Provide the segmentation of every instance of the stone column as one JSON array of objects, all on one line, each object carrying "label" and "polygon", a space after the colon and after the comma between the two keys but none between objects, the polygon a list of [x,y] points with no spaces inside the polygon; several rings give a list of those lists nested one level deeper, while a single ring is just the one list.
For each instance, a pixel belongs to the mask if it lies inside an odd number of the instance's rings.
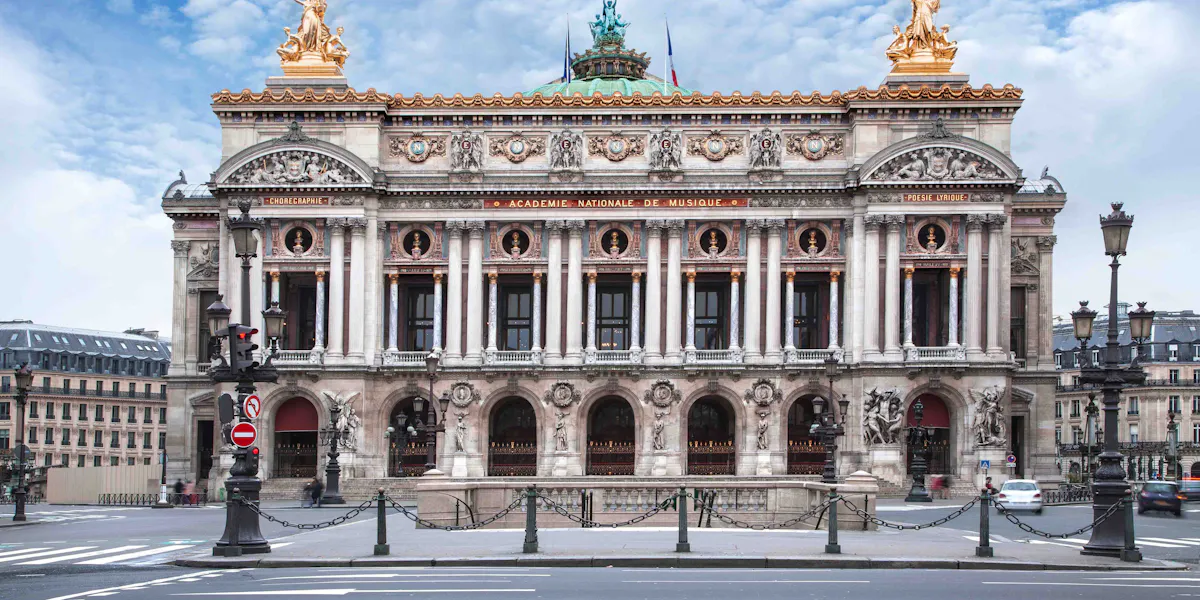
[{"label": "stone column", "polygon": [[695,271],[690,269],[687,273],[687,286],[686,343],[685,352],[689,359],[693,357],[696,349],[695,342]]},{"label": "stone column", "polygon": [[845,250],[845,269],[839,278],[840,282],[844,280],[847,293],[846,307],[841,307],[839,297],[839,344],[844,350],[844,359],[847,363],[853,360],[855,344],[856,330],[861,328],[860,324],[853,318],[857,313],[853,312],[854,301],[853,281],[857,279],[857,274],[860,268],[856,260],[855,244],[860,236],[855,229],[852,221],[842,220],[842,237]]},{"label": "stone column", "polygon": [[[731,271],[730,295],[730,304],[729,313],[730,317],[729,332],[729,341],[728,348],[731,350],[739,350],[739,326],[740,298],[739,280],[740,274],[737,270]],[[689,319],[694,321],[694,315]]]},{"label": "stone column", "polygon": [[587,303],[587,321],[586,344],[586,362],[591,363],[595,362],[597,349],[596,342],[596,316],[597,289],[596,284],[597,272],[593,270],[588,272]]},{"label": "stone column", "polygon": [[865,220],[866,235],[863,262],[864,268],[864,341],[863,356],[864,360],[876,360],[880,359],[879,328],[880,311],[879,300],[880,291],[879,270],[879,246],[880,229],[884,222],[884,217],[880,215],[866,215]]},{"label": "stone column", "polygon": [[349,223],[351,230],[350,304],[349,311],[349,349],[346,357],[348,362],[362,363],[365,359],[364,344],[364,331],[366,315],[365,308],[365,268],[366,228],[367,224],[365,219],[351,219]]},{"label": "stone column", "polygon": [[[261,348],[254,353],[260,357],[264,357],[268,347],[264,329],[261,325],[261,315],[264,308],[264,303],[266,295],[266,279],[263,269],[263,258],[265,251],[265,230],[261,230],[255,234],[255,255],[251,260],[250,283],[250,311],[251,327],[258,323],[260,330],[256,337],[256,342]],[[265,358],[260,358],[260,361],[265,361]]]},{"label": "stone column", "polygon": [[468,253],[466,328],[466,353],[463,360],[469,364],[478,365],[483,363],[482,333],[483,309],[483,236],[485,225],[483,221],[466,221],[466,228],[469,232]]},{"label": "stone column", "polygon": [[837,270],[830,273],[829,297],[829,349],[834,350],[839,349],[839,337],[840,309],[839,286],[840,274]]},{"label": "stone column", "polygon": [[903,331],[905,348],[913,348],[913,280],[914,270],[911,266],[904,270],[905,279],[904,286],[904,324]]},{"label": "stone column", "polygon": [[850,286],[849,309],[846,313],[848,322],[852,322],[853,326],[847,329],[848,333],[852,331],[852,336],[848,340],[847,344],[852,355],[851,360],[858,362],[862,360],[864,350],[867,315],[865,311],[865,291],[866,271],[865,254],[866,230],[865,219],[862,214],[856,214],[852,225],[848,224],[853,233],[848,244],[852,252],[850,259],[853,263],[853,267],[850,273]]},{"label": "stone column", "polygon": [[498,287],[497,282],[498,274],[495,270],[488,273],[488,307],[487,330],[487,343],[486,354],[489,363],[493,359],[495,354],[498,350],[497,344],[498,322]]},{"label": "stone column", "polygon": [[[1039,323],[1037,339],[1037,354],[1039,361],[1039,368],[1054,369],[1052,327],[1040,319],[1051,319],[1053,314],[1052,299],[1053,250],[1057,242],[1057,237],[1052,235],[1038,238],[1037,243],[1040,269],[1038,289],[1038,305]],[[1028,305],[1025,311],[1027,315],[1033,312]]]},{"label": "stone column", "polygon": [[316,278],[316,298],[315,321],[315,340],[313,349],[314,353],[323,354],[325,350],[326,308],[326,295],[325,272],[318,270],[315,274]]},{"label": "stone column", "polygon": [[632,280],[631,287],[631,312],[630,316],[631,322],[630,349],[635,358],[641,355],[642,348],[640,343],[641,337],[641,273],[635,270],[631,275]]},{"label": "stone column", "polygon": [[462,235],[465,225],[463,221],[448,221],[445,225],[445,236],[448,248],[448,260],[446,312],[446,359],[448,363],[455,363],[462,360],[463,303],[462,242]]},{"label": "stone column", "polygon": [[280,274],[277,270],[270,273],[271,282],[270,293],[270,303],[276,303],[280,302]]},{"label": "stone column", "polygon": [[562,337],[562,237],[563,223],[559,221],[546,221],[545,228],[548,237],[547,260],[547,288],[546,292],[547,302],[546,331],[546,363],[551,364],[556,364],[561,362],[563,356]]},{"label": "stone column", "polygon": [[979,360],[983,355],[981,334],[982,300],[982,232],[984,217],[980,215],[967,215],[967,245],[968,263],[966,277],[967,292],[964,329],[965,333],[968,360]]},{"label": "stone column", "polygon": [[747,363],[757,363],[763,361],[762,348],[760,342],[761,319],[760,312],[762,288],[761,281],[761,240],[764,221],[751,219],[746,221],[747,240],[746,251],[746,288],[744,325],[745,329],[744,339],[745,359]]},{"label": "stone column", "polygon": [[539,362],[543,351],[541,339],[542,297],[542,271],[535,271],[533,274],[533,289],[532,294],[533,304],[532,308],[531,341],[531,349],[537,362]]},{"label": "stone column", "polygon": [[901,241],[901,231],[905,218],[901,215],[889,215],[887,225],[885,276],[885,360],[898,361],[904,359],[900,347],[900,268],[899,264]]},{"label": "stone column", "polygon": [[433,351],[441,355],[443,346],[443,336],[442,332],[443,324],[443,295],[442,282],[443,276],[440,270],[435,270],[433,274],[434,284],[434,304],[433,327]]},{"label": "stone column", "polygon": [[364,347],[364,360],[367,365],[377,365],[381,359],[382,343],[382,329],[381,282],[385,279],[382,270],[381,234],[387,230],[387,223],[381,223],[373,216],[367,219],[367,233],[365,253],[365,292],[364,309],[365,315],[363,341]]},{"label": "stone column", "polygon": [[398,332],[399,328],[398,323],[400,317],[398,291],[398,275],[393,273],[388,275],[389,281],[389,325],[388,348],[388,352],[398,352]]},{"label": "stone column", "polygon": [[668,265],[666,287],[666,297],[665,354],[664,358],[666,362],[678,364],[682,361],[680,328],[681,324],[681,311],[683,300],[681,288],[682,284],[681,259],[682,247],[681,242],[684,220],[671,220],[666,223],[668,230]]},{"label": "stone column", "polygon": [[[646,244],[647,252],[645,318],[646,323],[645,340],[645,361],[648,365],[661,363],[663,359],[661,337],[662,302],[661,245],[664,222],[659,220],[651,220],[646,222]],[[635,303],[638,299],[638,294],[634,293]],[[635,309],[634,314],[636,319],[637,313]]]},{"label": "stone column", "polygon": [[781,281],[782,235],[786,225],[784,219],[768,219],[766,223],[767,241],[766,323],[765,346],[765,361],[774,364],[782,363],[781,338]]},{"label": "stone column", "polygon": [[583,301],[584,297],[582,263],[582,234],[585,224],[583,220],[571,220],[566,222],[568,232],[568,269],[566,290],[567,296],[566,337],[566,351],[565,360],[570,363],[579,364],[583,362]]},{"label": "stone column", "polygon": [[948,345],[951,347],[959,347],[959,277],[960,269],[956,267],[950,268],[949,298],[948,303],[949,307],[948,324],[949,322]]},{"label": "stone column", "polygon": [[345,303],[345,251],[344,228],[346,224],[346,219],[328,219],[328,228],[331,234],[330,252],[329,297],[328,358],[330,362],[338,362],[343,359],[345,351],[344,339]]},{"label": "stone column", "polygon": [[796,354],[795,338],[794,334],[795,304],[794,294],[795,290],[795,270],[788,270],[785,275],[786,277],[785,292],[785,312],[783,325],[785,361],[793,361]]},{"label": "stone column", "polygon": [[996,359],[1004,359],[1003,347],[1005,343],[1001,338],[1001,318],[1004,312],[1002,304],[1007,302],[1007,298],[1001,283],[1004,264],[1002,256],[1003,245],[1002,240],[1002,235],[1006,220],[1006,215],[988,215],[989,242],[988,258],[987,327],[987,356]]},{"label": "stone column", "polygon": [[[172,339],[175,347],[171,357],[170,371],[172,375],[182,375],[185,367],[185,353],[187,362],[195,362],[198,339],[188,342],[187,307],[188,298],[187,281],[189,242],[185,240],[171,240],[171,246],[174,255],[173,272],[172,307]],[[186,343],[186,352],[180,351]]]}]

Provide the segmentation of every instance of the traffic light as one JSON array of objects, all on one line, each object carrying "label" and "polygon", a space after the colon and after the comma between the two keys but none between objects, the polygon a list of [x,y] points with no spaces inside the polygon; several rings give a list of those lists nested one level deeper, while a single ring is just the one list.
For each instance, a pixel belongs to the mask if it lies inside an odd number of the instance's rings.
[{"label": "traffic light", "polygon": [[231,338],[231,355],[232,359],[231,370],[235,375],[250,371],[258,367],[258,363],[254,359],[254,351],[260,347],[253,343],[254,336],[258,333],[257,329],[248,326],[236,325]]},{"label": "traffic light", "polygon": [[259,472],[261,455],[260,454],[260,449],[256,446],[252,446],[246,456],[249,477],[255,476]]}]

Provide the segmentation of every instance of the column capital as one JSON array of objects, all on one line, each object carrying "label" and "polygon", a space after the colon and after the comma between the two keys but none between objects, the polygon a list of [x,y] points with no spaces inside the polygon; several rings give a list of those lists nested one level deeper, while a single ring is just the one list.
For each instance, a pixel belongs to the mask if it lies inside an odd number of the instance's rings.
[{"label": "column capital", "polygon": [[318,282],[323,282],[325,277],[325,272],[319,270],[314,273]]},{"label": "column capital", "polygon": [[588,271],[587,276],[589,280],[590,283],[594,284],[596,282],[597,276],[597,272],[594,270],[590,270],[592,271]]},{"label": "column capital", "polygon": [[680,236],[685,228],[685,221],[681,219],[669,219],[664,221],[664,227],[667,229],[670,236],[675,237]]},{"label": "column capital", "polygon": [[786,220],[781,218],[764,219],[764,226],[773,233],[783,230],[786,226]]},{"label": "column capital", "polygon": [[534,282],[536,283],[540,283],[544,274],[540,271],[534,271],[532,274]]},{"label": "column capital", "polygon": [[562,231],[565,227],[564,221],[560,220],[546,220],[543,225],[544,229],[552,234],[558,233]]},{"label": "column capital", "polygon": [[950,267],[949,271],[951,278],[958,278],[961,269],[958,267]]},{"label": "column capital", "polygon": [[435,283],[440,284],[443,278],[443,273],[439,270],[435,270],[432,275]]},{"label": "column capital", "polygon": [[759,234],[763,228],[766,227],[766,220],[762,219],[746,219],[745,224],[748,234]]},{"label": "column capital", "polygon": [[864,216],[864,221],[867,231],[878,231],[879,228],[886,223],[886,215],[871,214]]},{"label": "column capital", "polygon": [[186,258],[190,247],[190,242],[185,240],[172,240],[170,244],[176,258]]},{"label": "column capital", "polygon": [[913,275],[914,275],[915,269],[912,267],[906,267],[904,270],[905,275],[906,279],[912,279]]},{"label": "column capital", "polygon": [[785,272],[787,283],[794,283],[796,274],[795,270],[790,269]]},{"label": "column capital", "polygon": [[1057,236],[1053,235],[1048,236],[1041,236],[1036,239],[1036,244],[1040,251],[1051,251],[1057,243]]},{"label": "column capital", "polygon": [[666,227],[666,221],[661,219],[651,219],[646,221],[646,230],[649,235],[655,235],[653,236],[661,235],[662,230]]},{"label": "column capital", "polygon": [[730,271],[731,281],[736,283],[741,275],[741,273],[738,269],[734,269]]},{"label": "column capital", "polygon": [[987,215],[987,221],[990,228],[994,231],[1000,231],[1007,222],[1008,218],[1006,214],[993,214],[991,215]]},{"label": "column capital", "polygon": [[888,233],[898,233],[901,229],[905,222],[905,217],[902,215],[885,215]]},{"label": "column capital", "polygon": [[346,218],[346,226],[350,228],[352,235],[365,235],[365,231],[369,222],[364,218]]},{"label": "column capital", "polygon": [[852,236],[855,230],[854,223],[854,219],[845,219],[842,221],[842,225],[841,229],[846,236]]},{"label": "column capital", "polygon": [[[841,274],[840,271],[834,270],[830,272],[830,280],[834,283],[838,282]],[[790,279],[794,279],[794,272],[790,272],[789,275]]]},{"label": "column capital", "polygon": [[399,275],[396,273],[390,273],[389,275],[388,273],[388,278],[391,284],[396,284],[398,283]]},{"label": "column capital", "polygon": [[271,280],[274,282],[278,282],[280,278],[280,272],[278,271],[271,271],[270,274]]},{"label": "column capital", "polygon": [[342,229],[347,226],[348,218],[335,217],[326,219],[326,226],[330,229],[332,234],[340,234]]},{"label": "column capital", "polygon": [[498,272],[494,270],[488,272],[488,278],[490,284],[495,285],[497,281],[498,276]]},{"label": "column capital", "polygon": [[578,219],[572,219],[563,221],[564,225],[562,226],[567,230],[571,236],[581,236],[582,233],[586,226],[586,221]]},{"label": "column capital", "polygon": [[481,220],[468,220],[463,222],[464,224],[464,229],[466,229],[472,239],[482,239],[485,228],[485,221]]},{"label": "column capital", "polygon": [[972,214],[966,216],[967,228],[969,232],[981,232],[987,216],[983,215]]},{"label": "column capital", "polygon": [[687,278],[689,283],[694,283],[696,276],[696,271],[693,269],[689,269],[686,273]]},{"label": "column capital", "polygon": [[640,281],[642,276],[642,273],[638,271],[634,271],[631,273],[632,281],[636,283]]},{"label": "column capital", "polygon": [[445,231],[451,235],[459,235],[465,228],[465,222],[460,220],[449,220],[445,222]]}]

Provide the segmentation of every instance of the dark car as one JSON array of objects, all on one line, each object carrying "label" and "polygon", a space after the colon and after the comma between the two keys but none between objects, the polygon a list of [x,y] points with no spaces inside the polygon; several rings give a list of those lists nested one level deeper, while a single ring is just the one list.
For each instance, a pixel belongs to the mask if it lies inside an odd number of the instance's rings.
[{"label": "dark car", "polygon": [[1171,512],[1177,517],[1182,516],[1182,504],[1184,497],[1180,491],[1177,484],[1173,482],[1160,482],[1152,481],[1145,484],[1138,496],[1138,513],[1142,514],[1149,510]]}]

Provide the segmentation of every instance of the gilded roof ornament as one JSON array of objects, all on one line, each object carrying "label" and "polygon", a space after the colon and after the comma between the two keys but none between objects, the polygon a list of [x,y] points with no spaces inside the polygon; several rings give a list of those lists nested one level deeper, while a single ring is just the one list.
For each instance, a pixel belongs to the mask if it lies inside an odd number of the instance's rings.
[{"label": "gilded roof ornament", "polygon": [[892,74],[945,74],[950,73],[957,50],[957,42],[948,40],[949,26],[942,26],[940,31],[934,22],[934,17],[941,8],[941,0],[911,0],[913,8],[911,22],[902,32],[899,25],[893,27],[893,32],[897,37],[887,49],[886,54],[893,64]]},{"label": "gilded roof ornament", "polygon": [[290,77],[341,77],[344,64],[350,53],[341,38],[345,28],[338,27],[334,34],[325,23],[327,0],[292,0],[304,8],[300,23],[294,35],[288,26],[283,29],[289,39],[276,50],[280,57],[284,75]]}]

